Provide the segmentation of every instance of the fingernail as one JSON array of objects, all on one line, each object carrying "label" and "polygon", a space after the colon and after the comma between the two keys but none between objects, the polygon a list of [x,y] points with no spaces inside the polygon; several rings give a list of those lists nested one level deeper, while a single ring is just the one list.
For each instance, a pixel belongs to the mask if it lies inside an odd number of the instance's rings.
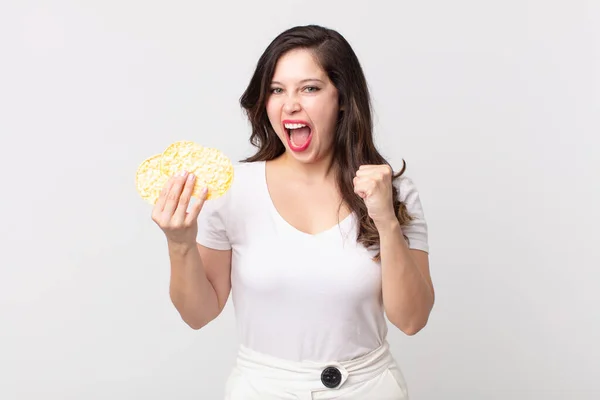
[{"label": "fingernail", "polygon": [[185,171],[181,171],[180,173],[180,177],[181,175],[182,177],[186,175],[187,172]]},{"label": "fingernail", "polygon": [[190,182],[195,178],[194,174],[189,174],[188,179]]}]

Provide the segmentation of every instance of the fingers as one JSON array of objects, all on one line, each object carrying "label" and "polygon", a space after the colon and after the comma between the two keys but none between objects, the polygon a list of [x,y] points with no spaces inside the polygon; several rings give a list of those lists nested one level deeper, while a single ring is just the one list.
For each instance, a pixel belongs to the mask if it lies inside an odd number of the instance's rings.
[{"label": "fingers", "polygon": [[162,212],[164,208],[166,201],[167,194],[168,194],[172,186],[174,181],[174,177],[169,178],[163,187],[154,207],[154,210],[158,212]]},{"label": "fingers", "polygon": [[354,188],[354,192],[363,199],[370,196],[375,191],[377,186],[384,187],[381,185],[386,185],[391,180],[392,170],[390,166],[386,164],[382,164],[380,165],[361,165],[357,171],[353,180]]},{"label": "fingers", "polygon": [[372,179],[368,176],[364,177],[360,177],[356,176],[353,180],[354,192],[362,198],[366,198],[373,190],[376,184],[376,181]]},{"label": "fingers", "polygon": [[172,185],[167,194],[163,210],[163,215],[170,219],[173,215],[179,204],[182,191],[189,173],[185,172],[180,173],[173,177],[173,181]]},{"label": "fingers", "polygon": [[356,174],[357,177],[365,177],[370,176],[374,178],[385,179],[392,176],[392,170],[390,166],[386,164],[381,165],[361,165],[357,171]]},{"label": "fingers", "polygon": [[195,175],[187,172],[183,172],[170,177],[162,190],[160,195],[155,204],[152,217],[155,222],[164,229],[169,229],[191,226],[197,219],[206,199],[208,189],[204,188],[200,191],[199,200],[190,206],[191,200],[197,180]]},{"label": "fingers", "polygon": [[188,174],[183,183],[181,194],[180,194],[177,205],[172,218],[172,222],[177,226],[183,223],[186,217],[188,207],[191,199],[194,186],[196,181],[196,177],[192,173]]}]

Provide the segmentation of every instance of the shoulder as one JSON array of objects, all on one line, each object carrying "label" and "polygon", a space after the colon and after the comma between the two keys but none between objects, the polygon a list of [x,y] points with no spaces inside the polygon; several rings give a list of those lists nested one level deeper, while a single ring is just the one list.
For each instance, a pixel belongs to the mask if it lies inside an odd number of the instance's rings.
[{"label": "shoulder", "polygon": [[238,162],[233,164],[233,168],[234,172],[233,182],[232,186],[235,185],[237,186],[246,184],[250,180],[259,178],[261,173],[264,169],[264,161],[256,161],[254,162]]},{"label": "shoulder", "polygon": [[260,161],[256,162],[239,162],[233,164],[233,176],[231,185],[226,195],[226,197],[231,199],[246,195],[250,192],[254,191],[262,176],[264,169],[264,162]]},{"label": "shoulder", "polygon": [[207,201],[211,208],[222,210],[225,208],[235,208],[237,203],[244,200],[251,193],[255,191],[258,183],[261,176],[262,162],[254,162],[248,163],[238,162],[233,164],[233,174],[230,186],[224,194],[216,199]]},{"label": "shoulder", "polygon": [[404,234],[408,237],[410,248],[417,249],[429,252],[428,224],[426,220],[420,193],[414,180],[408,176],[402,175],[394,180],[394,185],[398,191],[397,195],[400,202],[404,204],[407,212],[411,218],[407,225],[402,227]]},{"label": "shoulder", "polygon": [[198,218],[198,229],[197,242],[207,247],[224,250],[230,249],[232,244],[238,240],[238,235],[242,228],[240,228],[256,204],[252,196],[256,196],[261,168],[260,162],[256,163],[233,163],[233,175],[231,185],[223,195],[215,198],[207,199],[204,203]]},{"label": "shoulder", "polygon": [[420,195],[419,190],[415,182],[410,176],[402,175],[394,180],[393,183],[396,188],[398,192],[398,199],[404,203],[408,203],[407,206],[420,200]]}]

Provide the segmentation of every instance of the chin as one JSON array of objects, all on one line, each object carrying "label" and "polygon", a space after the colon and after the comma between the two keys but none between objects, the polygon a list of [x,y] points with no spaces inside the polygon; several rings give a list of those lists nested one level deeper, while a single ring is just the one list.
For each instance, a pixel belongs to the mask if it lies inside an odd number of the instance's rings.
[{"label": "chin", "polygon": [[315,164],[323,161],[326,157],[321,153],[316,150],[318,149],[310,148],[303,151],[295,151],[286,146],[286,152],[288,157],[293,159],[300,163],[308,165],[311,164]]}]

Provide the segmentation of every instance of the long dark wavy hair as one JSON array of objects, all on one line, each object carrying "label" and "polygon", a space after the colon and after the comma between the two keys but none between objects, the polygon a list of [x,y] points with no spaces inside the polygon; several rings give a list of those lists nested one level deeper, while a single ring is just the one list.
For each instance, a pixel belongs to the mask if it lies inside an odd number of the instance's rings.
[{"label": "long dark wavy hair", "polygon": [[[354,51],[344,37],[334,30],[315,25],[293,27],[279,34],[269,45],[261,56],[248,86],[240,99],[240,103],[249,119],[252,129],[250,143],[258,149],[255,154],[241,161],[246,162],[273,160],[285,152],[285,147],[275,132],[268,118],[266,107],[271,81],[277,62],[282,55],[291,50],[301,48],[311,50],[339,93],[340,111],[334,140],[333,161],[336,166],[336,180],[344,203],[355,213],[359,221],[357,241],[369,249],[379,250],[379,235],[375,225],[369,216],[365,203],[354,191],[353,179],[360,166],[366,164],[389,164],[377,150],[374,143],[370,94],[362,68]],[[393,190],[394,206],[400,225],[404,226],[411,220],[405,205],[398,200],[397,190],[394,184]],[[403,169],[393,175],[393,179],[400,177],[406,169],[406,164],[403,159]],[[380,261],[380,252],[378,251],[373,260]]]}]

